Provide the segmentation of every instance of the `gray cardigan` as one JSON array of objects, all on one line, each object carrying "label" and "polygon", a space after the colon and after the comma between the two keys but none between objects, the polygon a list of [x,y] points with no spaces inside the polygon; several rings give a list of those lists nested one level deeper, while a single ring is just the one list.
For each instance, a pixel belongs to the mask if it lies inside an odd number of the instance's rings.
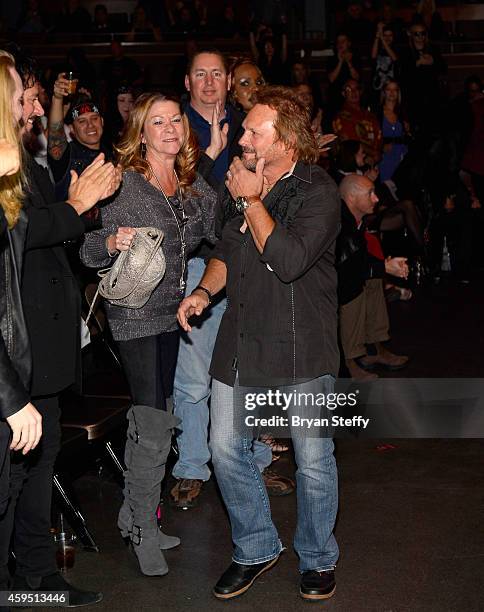
[{"label": "gray cardigan", "polygon": [[[178,288],[181,272],[181,244],[176,222],[170,209],[162,194],[146,180],[144,176],[131,170],[123,174],[123,181],[120,192],[114,200],[102,210],[102,229],[87,233],[80,251],[82,263],[90,267],[99,268],[111,266],[114,260],[107,255],[106,238],[117,231],[118,227],[142,227],[151,226],[161,229],[165,235],[162,245],[166,260],[166,272],[161,282],[155,289],[146,304],[141,309],[132,309],[116,306],[104,301],[108,321],[115,340],[128,340],[177,330],[176,313],[184,292]],[[198,174],[196,180],[186,194],[183,203],[188,220],[186,224],[185,239],[187,246],[187,254],[196,249],[204,238],[214,243],[214,224],[216,193]]]}]

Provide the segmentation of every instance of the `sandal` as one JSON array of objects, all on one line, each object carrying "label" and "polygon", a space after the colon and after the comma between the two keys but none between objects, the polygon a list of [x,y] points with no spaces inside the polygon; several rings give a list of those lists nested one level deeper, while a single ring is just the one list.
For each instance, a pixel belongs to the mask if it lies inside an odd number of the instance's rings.
[{"label": "sandal", "polygon": [[267,434],[262,434],[259,438],[260,441],[266,444],[271,447],[272,451],[277,453],[284,452],[289,450],[289,446],[283,443],[276,440],[271,433],[265,433]]}]

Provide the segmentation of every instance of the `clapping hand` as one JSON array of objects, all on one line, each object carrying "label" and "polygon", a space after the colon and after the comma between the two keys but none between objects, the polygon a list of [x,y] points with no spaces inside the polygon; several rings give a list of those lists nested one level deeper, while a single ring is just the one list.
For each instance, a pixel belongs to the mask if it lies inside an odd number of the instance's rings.
[{"label": "clapping hand", "polygon": [[224,118],[225,110],[220,101],[217,101],[213,108],[211,127],[210,131],[211,135],[210,143],[205,152],[212,160],[216,160],[217,158],[227,145],[227,138],[229,126],[227,122],[221,129],[220,126],[220,121]]},{"label": "clapping hand", "polygon": [[344,54],[343,58],[345,62],[349,65],[351,65],[352,57],[352,52],[348,51],[347,50]]},{"label": "clapping hand", "polygon": [[85,213],[90,209],[100,200],[110,196],[118,189],[121,181],[121,171],[110,162],[105,162],[104,154],[100,153],[88,167],[84,170],[80,176],[73,170],[71,170],[71,181],[69,189],[68,203],[74,207],[79,215]]}]

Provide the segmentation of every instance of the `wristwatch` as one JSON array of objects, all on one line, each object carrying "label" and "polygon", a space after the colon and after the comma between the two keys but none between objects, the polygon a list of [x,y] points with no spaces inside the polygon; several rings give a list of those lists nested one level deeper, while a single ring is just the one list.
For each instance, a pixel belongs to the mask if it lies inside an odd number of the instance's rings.
[{"label": "wristwatch", "polygon": [[253,202],[258,200],[260,196],[238,196],[235,201],[235,207],[238,213],[243,213],[250,207]]}]

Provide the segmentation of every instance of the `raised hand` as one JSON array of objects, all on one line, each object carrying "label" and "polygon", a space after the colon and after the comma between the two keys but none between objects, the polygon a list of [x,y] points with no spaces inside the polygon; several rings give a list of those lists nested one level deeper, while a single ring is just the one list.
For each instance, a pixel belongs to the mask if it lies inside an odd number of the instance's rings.
[{"label": "raised hand", "polygon": [[318,147],[321,152],[326,152],[330,149],[328,145],[338,138],[338,136],[334,134],[327,134],[318,133],[316,136]]},{"label": "raised hand", "polygon": [[105,162],[104,154],[100,153],[79,177],[74,170],[71,170],[71,180],[67,202],[75,208],[79,215],[87,211],[91,208],[100,200],[110,196],[119,186],[121,179],[121,173],[111,162]]},{"label": "raised hand", "polygon": [[227,145],[227,138],[229,126],[227,122],[221,129],[220,126],[220,122],[224,116],[225,110],[219,99],[213,107],[211,126],[211,138],[210,143],[205,152],[211,159],[216,160],[217,158]]},{"label": "raised hand", "polygon": [[69,80],[65,78],[65,73],[60,73],[57,78],[54,84],[53,94],[55,99],[62,99],[66,97],[70,94],[70,84]]}]

